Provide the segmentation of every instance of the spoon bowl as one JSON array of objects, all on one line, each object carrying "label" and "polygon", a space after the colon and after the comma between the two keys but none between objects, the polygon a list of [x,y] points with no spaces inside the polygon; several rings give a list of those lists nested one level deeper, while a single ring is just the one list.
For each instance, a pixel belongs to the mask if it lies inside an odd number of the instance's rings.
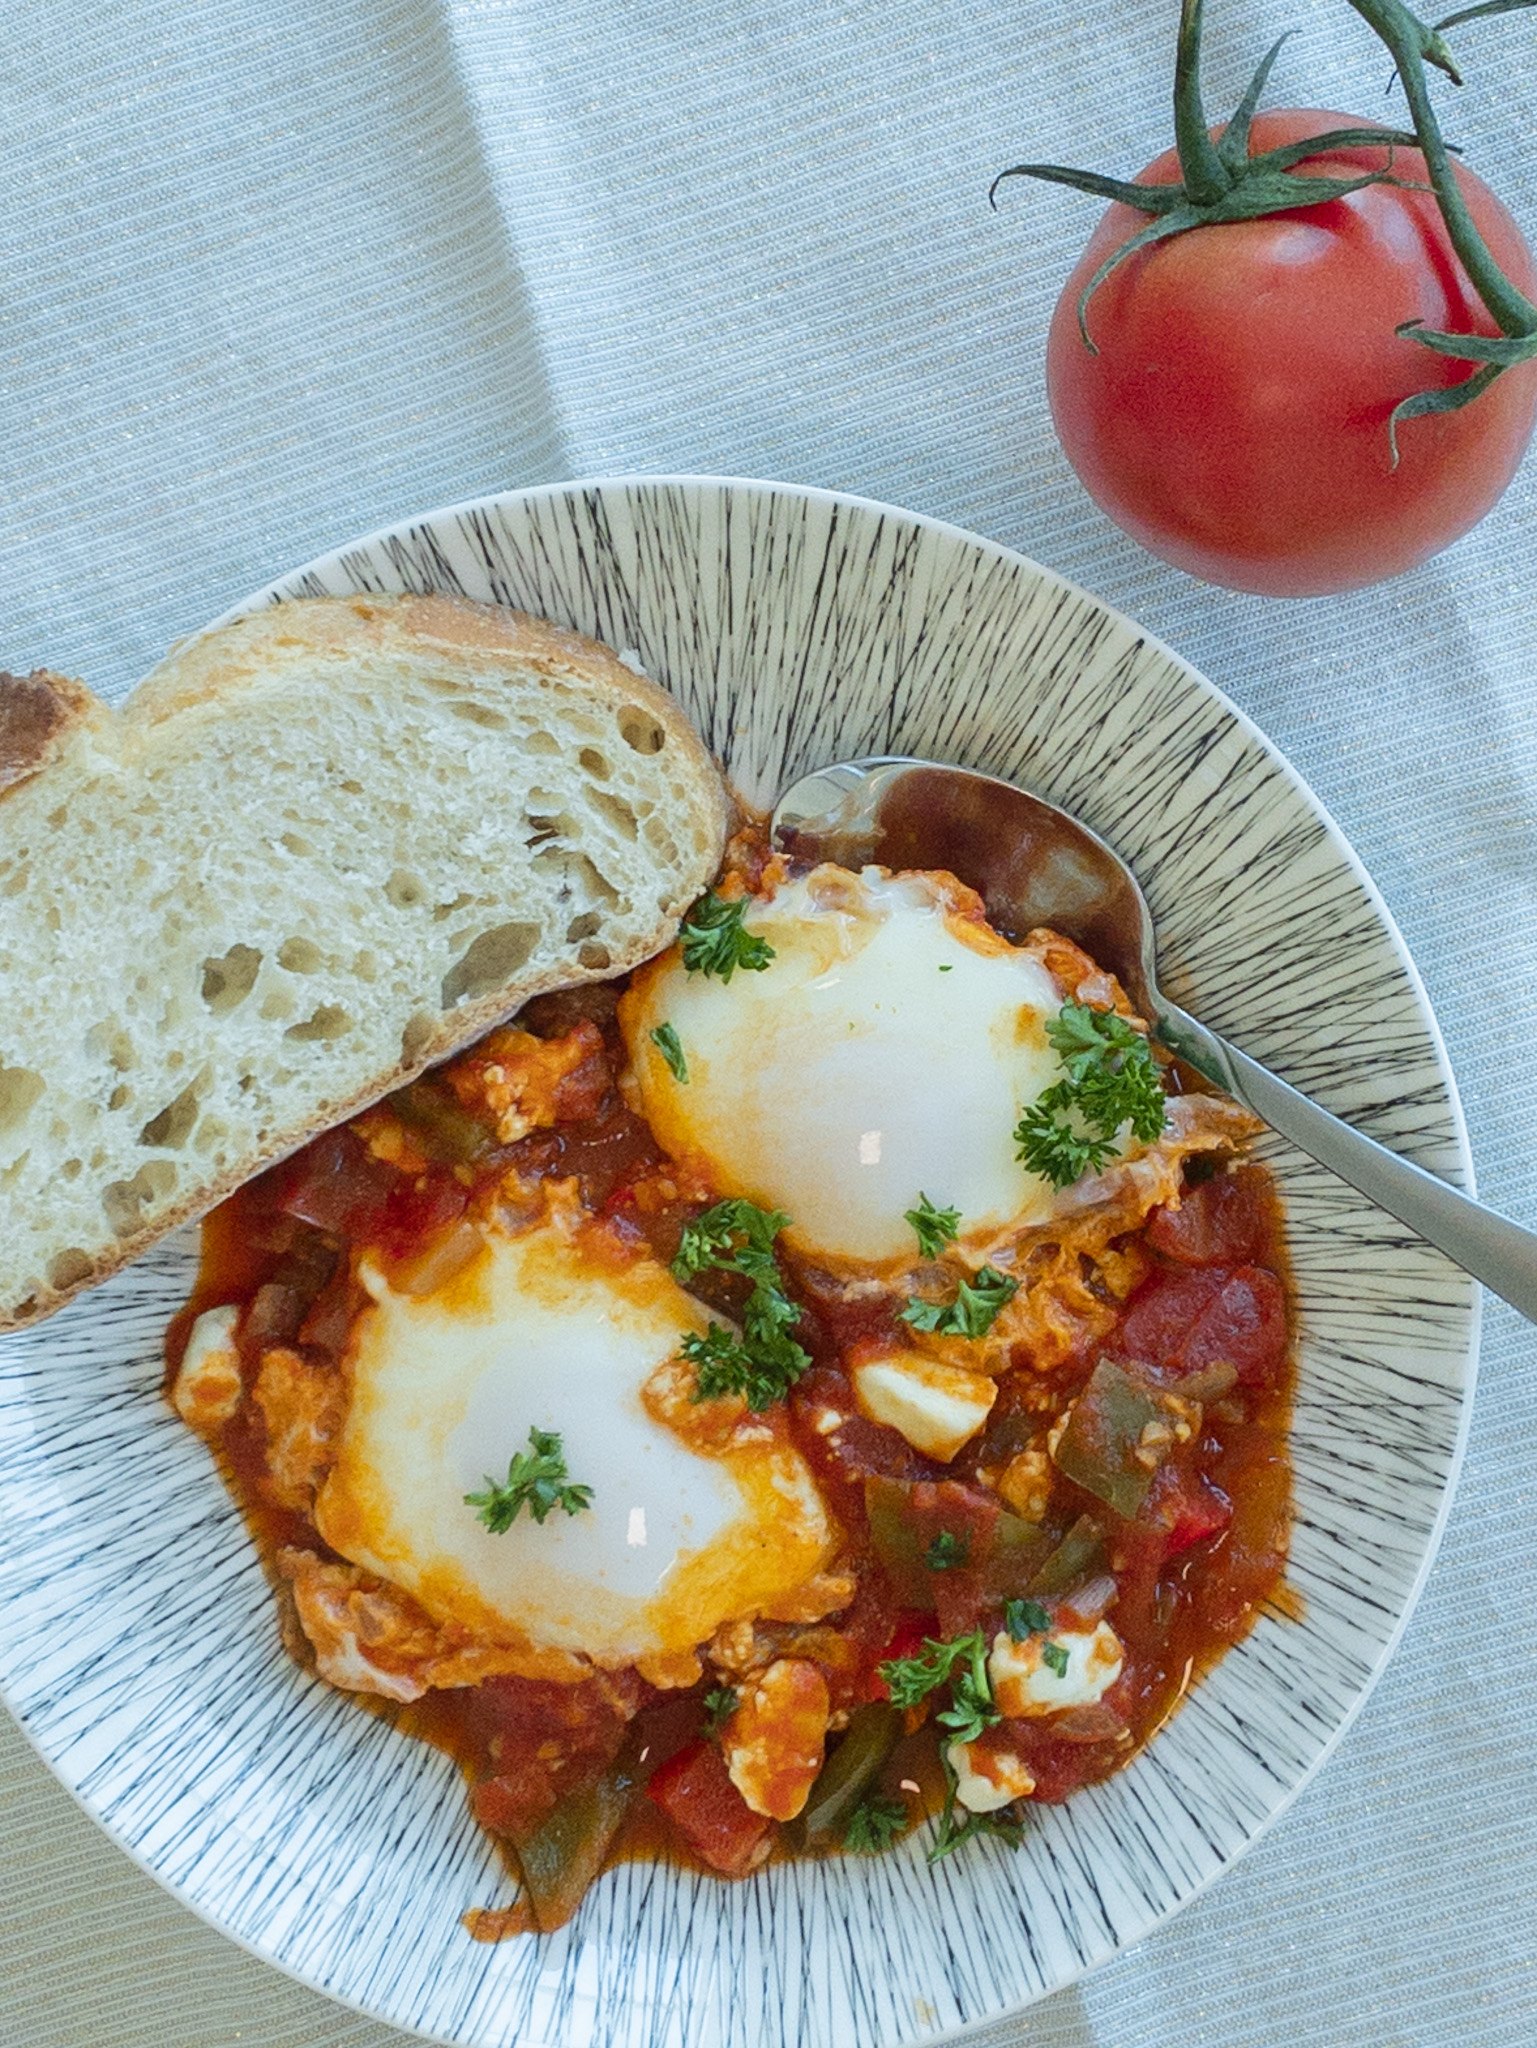
[{"label": "spoon bowl", "polygon": [[893,755],[837,764],[804,777],[782,795],[772,820],[775,844],[799,860],[827,860],[846,867],[944,868],[979,892],[993,926],[1017,944],[1036,926],[1048,925],[1072,939],[1118,979],[1144,1015],[1155,985],[1152,915],[1133,873],[1098,835],[1060,809],[999,777]]}]

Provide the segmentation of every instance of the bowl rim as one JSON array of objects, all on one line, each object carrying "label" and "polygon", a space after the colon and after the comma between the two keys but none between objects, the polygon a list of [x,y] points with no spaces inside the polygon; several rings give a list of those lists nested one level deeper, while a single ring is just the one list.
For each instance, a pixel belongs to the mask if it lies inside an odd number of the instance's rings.
[{"label": "bowl rim", "polygon": [[[1203,688],[1307,803],[1321,823],[1330,846],[1361,888],[1407,982],[1434,1058],[1461,1187],[1472,1197],[1477,1190],[1470,1138],[1454,1069],[1423,978],[1385,897],[1333,814],[1279,745],[1217,684],[1175,648],[1099,595],[1021,550],[938,516],[849,491],[717,472],[600,472],[516,489],[483,492],[379,525],[276,576],[176,643],[179,647],[263,607],[287,601],[288,585],[411,530],[507,506],[557,500],[585,492],[657,490],[736,492],[830,507],[849,507],[919,528],[1026,569],[1096,609]],[[1159,1931],[1233,1869],[1294,1805],[1334,1755],[1372,1695],[1397,1649],[1436,1563],[1465,1460],[1478,1378],[1484,1291],[1469,1277],[1458,1418],[1440,1499],[1414,1575],[1394,1622],[1359,1690],[1309,1764],[1226,1860],[1138,1929],[1067,1973],[1048,1989],[942,2030],[903,2036],[881,2048],[903,2048],[908,2041],[934,2048],[1019,2016],[1057,1992],[1067,1990]],[[423,2030],[334,1989],[243,1936],[179,1882],[168,1879],[58,1770],[12,1699],[0,1671],[0,1698],[33,1753],[74,1802],[129,1860],[202,1923],[266,1966],[347,2010],[443,2048],[464,2048],[465,2037]]]}]

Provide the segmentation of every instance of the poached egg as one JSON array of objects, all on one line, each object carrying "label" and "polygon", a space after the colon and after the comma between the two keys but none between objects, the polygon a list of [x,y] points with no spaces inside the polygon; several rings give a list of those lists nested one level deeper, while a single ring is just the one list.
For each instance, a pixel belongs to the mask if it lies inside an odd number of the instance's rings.
[{"label": "poached egg", "polygon": [[[818,1571],[833,1538],[821,1498],[780,1417],[738,1416],[733,1405],[677,1399],[672,1365],[684,1334],[705,1329],[707,1316],[654,1259],[628,1256],[604,1231],[553,1212],[519,1232],[486,1224],[482,1248],[446,1283],[422,1296],[399,1291],[366,1259],[358,1274],[371,1299],[355,1322],[347,1359],[350,1399],[335,1462],[316,1502],[316,1524],[333,1550],[411,1594],[437,1623],[460,1625],[480,1639],[577,1653],[607,1666],[683,1659],[724,1621],[760,1615]],[[531,1426],[559,1433],[568,1481],[591,1487],[591,1505],[571,1516],[557,1508],[540,1524],[523,1511],[505,1532],[493,1535],[464,1497],[505,1476],[510,1458],[526,1450]]]},{"label": "poached egg", "polygon": [[[1043,1222],[1052,1214],[1053,1189],[1018,1162],[1013,1132],[1024,1109],[1064,1074],[1045,1027],[1062,1009],[1063,990],[1034,953],[1009,943],[958,900],[962,893],[946,877],[822,866],[749,903],[743,924],[775,949],[763,972],[736,971],[729,981],[686,971],[676,946],[638,972],[619,1009],[640,1106],[663,1148],[675,1159],[696,1159],[721,1190],[788,1213],[792,1248],[825,1259],[875,1264],[914,1260],[916,1239],[904,1215],[924,1194],[962,1214],[961,1245],[983,1247],[1003,1230]],[[651,1036],[665,1024],[676,1033],[688,1076],[680,1081]]]}]

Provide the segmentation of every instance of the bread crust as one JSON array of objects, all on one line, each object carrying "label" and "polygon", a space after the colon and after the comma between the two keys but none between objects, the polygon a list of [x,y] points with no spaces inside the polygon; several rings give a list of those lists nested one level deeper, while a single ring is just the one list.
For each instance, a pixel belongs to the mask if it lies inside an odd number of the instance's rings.
[{"label": "bread crust", "polygon": [[[318,653],[411,651],[437,645],[457,660],[484,655],[488,677],[509,657],[553,679],[566,677],[608,691],[656,722],[667,735],[669,776],[684,768],[711,857],[707,871],[688,877],[651,926],[600,968],[584,969],[573,952],[569,964],[510,978],[502,987],[453,1010],[417,1051],[252,1155],[243,1165],[186,1192],[174,1205],[98,1254],[66,1286],[45,1286],[17,1304],[0,1305],[0,1333],[23,1328],[52,1314],[80,1292],[108,1278],[172,1231],[202,1216],[251,1178],[485,1034],[539,994],[625,973],[669,944],[688,906],[719,868],[732,808],[721,773],[675,700],[596,640],[516,610],[435,595],[297,599],[274,608],[283,615],[285,647],[304,641]],[[73,732],[85,724],[133,729],[141,744],[152,745],[156,726],[260,684],[274,622],[269,608],[185,642],[115,713],[79,683],[40,670],[27,678],[0,676],[0,793],[46,769]]]},{"label": "bread crust", "polygon": [[46,670],[35,670],[23,676],[0,670],[0,801],[6,793],[50,766],[75,728],[109,719],[111,715],[82,683]]}]

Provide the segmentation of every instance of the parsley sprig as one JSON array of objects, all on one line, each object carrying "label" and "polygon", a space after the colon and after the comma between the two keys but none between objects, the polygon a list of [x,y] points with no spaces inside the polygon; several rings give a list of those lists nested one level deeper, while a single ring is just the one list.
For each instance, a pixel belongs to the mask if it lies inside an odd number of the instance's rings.
[{"label": "parsley sprig", "polygon": [[910,1296],[899,1317],[920,1331],[977,1339],[988,1333],[1000,1312],[1018,1291],[1020,1282],[984,1264],[969,1281],[962,1277],[954,1301],[944,1304]]},{"label": "parsley sprig", "polygon": [[905,1213],[905,1219],[914,1230],[923,1256],[929,1258],[937,1257],[945,1243],[953,1242],[958,1235],[961,1218],[958,1210],[952,1207],[942,1208],[933,1204],[925,1193],[920,1192],[917,1206]]},{"label": "parsley sprig", "polygon": [[856,1853],[879,1854],[889,1848],[907,1825],[908,1811],[904,1801],[873,1794],[861,1802],[849,1816],[843,1839],[845,1848]]},{"label": "parsley sprig", "polygon": [[878,1668],[893,1704],[900,1709],[918,1705],[941,1687],[949,1686],[951,1704],[936,1715],[937,1724],[951,1731],[952,1740],[970,1741],[1002,1718],[993,1697],[987,1666],[987,1641],[981,1629],[947,1640],[926,1639],[921,1650],[910,1657],[884,1662]]},{"label": "parsley sprig", "polygon": [[664,1022],[649,1033],[650,1039],[657,1047],[674,1078],[681,1084],[687,1084],[689,1077],[687,1062],[676,1028],[669,1022]]},{"label": "parsley sprig", "polygon": [[1161,1076],[1147,1039],[1121,1016],[1070,1000],[1047,1026],[1047,1034],[1062,1063],[1066,1078],[1045,1090],[1023,1115],[1014,1132],[1019,1158],[1026,1167],[1058,1187],[1066,1187],[1087,1172],[1097,1170],[1116,1154],[1119,1129],[1127,1123],[1141,1143],[1153,1143],[1164,1129],[1166,1105]]},{"label": "parsley sprig", "polygon": [[945,1802],[938,1821],[934,1841],[928,1853],[929,1862],[937,1862],[971,1840],[984,1836],[1000,1840],[1008,1847],[1017,1848],[1024,1838],[1024,1822],[1006,1809],[990,1812],[973,1813],[957,1806],[955,1777],[946,1760],[947,1788]]},{"label": "parsley sprig", "polygon": [[742,1314],[740,1338],[713,1321],[706,1332],[686,1335],[680,1349],[696,1370],[695,1400],[739,1393],[756,1413],[781,1398],[811,1363],[810,1356],[789,1334],[801,1317],[801,1309],[787,1297],[774,1250],[775,1239],[790,1220],[783,1212],[765,1210],[745,1200],[731,1199],[712,1206],[686,1227],[671,1271],[683,1285],[705,1269],[740,1274],[752,1283]]},{"label": "parsley sprig", "polygon": [[718,977],[728,985],[736,969],[757,972],[766,969],[776,952],[767,939],[747,931],[743,922],[750,902],[747,898],[725,899],[710,890],[695,903],[680,931],[683,964],[687,971]]},{"label": "parsley sprig", "polygon": [[[982,1629],[945,1641],[929,1639],[913,1657],[885,1662],[878,1668],[895,1707],[915,1706],[944,1685],[949,1687],[950,1705],[936,1715],[937,1724],[950,1732],[950,1741],[971,1742],[1003,1718],[994,1700],[987,1665],[987,1641]],[[928,1860],[936,1862],[978,1835],[989,1835],[1016,1847],[1022,1838],[1023,1824],[1006,1812],[972,1814],[958,1808],[956,1774],[946,1746],[942,1754],[947,1790]]]},{"label": "parsley sprig", "polygon": [[542,1525],[557,1506],[571,1517],[591,1506],[594,1490],[588,1485],[570,1483],[560,1434],[532,1427],[529,1432],[529,1452],[515,1454],[510,1460],[506,1480],[500,1483],[487,1474],[484,1492],[465,1494],[464,1503],[477,1509],[479,1519],[492,1534],[507,1532],[526,1506],[534,1522]]}]

